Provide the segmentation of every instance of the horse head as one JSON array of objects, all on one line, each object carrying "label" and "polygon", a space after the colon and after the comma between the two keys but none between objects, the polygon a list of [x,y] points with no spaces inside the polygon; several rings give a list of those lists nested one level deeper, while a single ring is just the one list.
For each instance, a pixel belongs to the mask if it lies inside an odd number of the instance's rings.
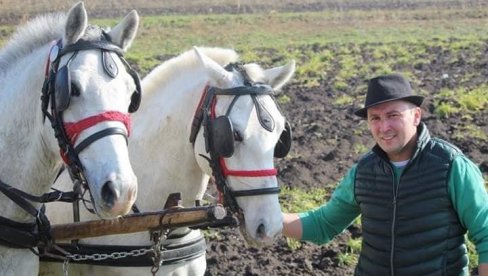
[{"label": "horse head", "polygon": [[134,203],[137,192],[137,179],[130,164],[127,143],[131,128],[129,113],[136,111],[140,100],[140,82],[136,73],[123,58],[123,54],[130,46],[135,36],[138,27],[139,17],[135,11],[130,12],[113,30],[107,31],[87,23],[87,14],[82,1],[71,8],[67,15],[63,37],[52,45],[48,62],[45,84],[43,90],[43,113],[50,120],[60,147],[62,156],[75,182],[89,189],[94,209],[101,218],[108,218],[126,214]]},{"label": "horse head", "polygon": [[274,163],[274,157],[284,157],[290,149],[291,134],[289,126],[280,111],[274,98],[276,91],[289,81],[295,69],[295,61],[283,66],[265,70],[256,64],[244,64],[234,63],[223,67],[195,48],[197,54],[208,73],[209,82],[207,91],[201,101],[202,111],[202,128],[194,138],[195,155],[200,166],[207,174],[213,175],[220,191],[233,212],[237,213],[240,218],[240,231],[248,243],[259,245],[271,243],[282,230],[282,220],[278,196],[279,190]]}]

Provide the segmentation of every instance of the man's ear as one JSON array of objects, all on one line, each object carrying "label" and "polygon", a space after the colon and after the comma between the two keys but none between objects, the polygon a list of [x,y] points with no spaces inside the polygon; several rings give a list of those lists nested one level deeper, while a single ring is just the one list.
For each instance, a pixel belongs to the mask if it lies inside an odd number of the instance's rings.
[{"label": "man's ear", "polygon": [[422,113],[422,109],[419,107],[415,107],[414,112],[414,125],[417,126],[420,124]]}]

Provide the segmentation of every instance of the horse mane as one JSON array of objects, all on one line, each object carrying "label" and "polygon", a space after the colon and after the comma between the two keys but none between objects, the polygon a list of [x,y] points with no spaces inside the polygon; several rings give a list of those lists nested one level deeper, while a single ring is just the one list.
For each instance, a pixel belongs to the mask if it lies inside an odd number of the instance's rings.
[{"label": "horse mane", "polygon": [[[6,72],[9,65],[13,64],[18,60],[31,53],[36,49],[55,40],[62,38],[64,34],[67,17],[66,13],[51,13],[53,14],[41,15],[31,20],[24,25],[18,28],[6,45],[0,52],[0,72]],[[83,39],[88,40],[94,40],[99,39],[102,35],[102,29],[97,26],[89,25],[86,29]]]},{"label": "horse mane", "polygon": [[63,34],[66,18],[66,14],[54,13],[37,17],[18,28],[6,45],[0,52],[0,70],[6,71],[9,65],[13,64],[19,59],[29,54],[37,48],[58,38]]},{"label": "horse mane", "polygon": [[[144,93],[150,93],[150,91],[155,91],[160,87],[164,86],[165,83],[181,75],[197,69],[202,71],[203,67],[194,50],[189,50],[164,62],[153,69],[144,79]],[[224,66],[229,63],[238,61],[239,56],[233,49],[229,49],[213,47],[198,47],[202,52],[220,65]]]}]

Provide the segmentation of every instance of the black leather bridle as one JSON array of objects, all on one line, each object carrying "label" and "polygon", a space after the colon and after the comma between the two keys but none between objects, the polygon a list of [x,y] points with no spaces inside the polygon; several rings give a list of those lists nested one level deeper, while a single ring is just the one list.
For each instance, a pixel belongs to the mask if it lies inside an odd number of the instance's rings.
[{"label": "black leather bridle", "polygon": [[[222,89],[214,87],[206,87],[198,108],[193,119],[191,132],[189,141],[194,145],[198,133],[201,127],[203,127],[206,150],[209,154],[210,158],[200,155],[208,161],[218,190],[223,196],[224,200],[224,206],[229,207],[232,212],[242,218],[242,211],[237,202],[236,197],[263,195],[270,194],[276,194],[280,192],[280,187],[274,187],[234,191],[229,188],[220,160],[222,157],[216,152],[213,139],[209,129],[210,124],[214,119],[211,113],[211,106],[217,95],[222,95],[235,96],[226,113],[229,114],[235,102],[240,96],[247,95],[252,97],[255,105],[258,105],[256,97],[260,95],[266,95],[273,96],[273,90],[269,85],[258,84],[251,81],[241,63],[232,63],[225,67],[228,71],[237,70],[244,76],[245,81],[243,86],[227,89]],[[259,122],[266,128],[261,121]],[[257,111],[259,106],[256,106]]]},{"label": "black leather bridle", "polygon": [[[60,108],[55,100],[58,98],[56,89],[59,85],[57,77],[59,62],[62,56],[69,53],[73,53],[66,66],[74,59],[78,51],[97,49],[102,51],[104,69],[110,76],[115,77],[117,73],[109,71],[115,64],[107,54],[111,52],[117,54],[128,70],[129,74],[133,77],[136,84],[136,90],[132,96],[129,112],[136,112],[140,102],[140,82],[137,73],[133,71],[123,57],[123,50],[111,42],[107,34],[102,31],[102,38],[98,41],[89,41],[81,40],[63,48],[61,39],[51,48],[45,80],[42,88],[41,107],[44,118],[48,118],[54,131],[62,155],[74,183],[75,187],[73,192],[66,192],[56,191],[37,196],[32,195],[8,185],[0,180],[0,191],[29,214],[35,218],[35,223],[22,223],[0,216],[0,244],[15,248],[30,248],[31,250],[40,244],[52,244],[49,221],[45,214],[45,205],[38,209],[30,202],[44,203],[53,201],[76,202],[81,198],[81,186],[88,187],[83,171],[83,167],[77,154],[95,141],[109,135],[122,135],[127,139],[127,132],[120,128],[110,128],[102,130],[88,137],[76,147],[70,142],[64,126],[63,113],[65,107]],[[112,66],[105,66],[111,62]],[[64,85],[71,85],[69,82]],[[48,106],[52,107],[49,111]],[[69,97],[72,95],[63,95]]]},{"label": "black leather bridle", "polygon": [[[61,39],[51,49],[48,64],[49,68],[43,86],[41,99],[44,118],[48,118],[54,131],[62,155],[69,173],[75,185],[74,191],[81,191],[80,187],[75,187],[78,185],[88,190],[87,180],[84,174],[84,169],[78,155],[80,152],[94,142],[109,135],[123,135],[127,141],[128,130],[117,127],[111,127],[97,132],[91,135],[81,142],[75,148],[71,141],[64,126],[63,113],[67,107],[60,107],[59,99],[65,97],[71,97],[71,95],[56,95],[62,92],[57,90],[69,89],[62,86],[71,86],[71,83],[58,78],[57,74],[66,68],[59,70],[59,63],[62,57],[69,53],[73,53],[64,67],[67,67],[71,61],[79,51],[90,50],[101,50],[102,54],[102,61],[106,73],[111,77],[115,77],[118,71],[114,62],[108,54],[110,52],[116,53],[135,81],[137,94],[135,98],[133,94],[131,105],[128,111],[135,112],[140,104],[140,81],[138,76],[123,57],[123,50],[111,42],[109,36],[103,31],[101,40],[93,41],[80,40],[75,43],[63,47]],[[50,105],[50,111],[47,110]],[[105,65],[109,62],[109,66]]]}]

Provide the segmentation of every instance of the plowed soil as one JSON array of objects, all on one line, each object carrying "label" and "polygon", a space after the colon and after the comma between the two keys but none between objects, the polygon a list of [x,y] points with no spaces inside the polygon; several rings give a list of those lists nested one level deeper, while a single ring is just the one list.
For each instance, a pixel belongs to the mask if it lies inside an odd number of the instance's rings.
[{"label": "plowed soil", "polygon": [[[329,73],[318,88],[307,88],[297,83],[284,87],[283,92],[291,98],[290,102],[281,108],[292,125],[293,131],[293,141],[291,157],[277,161],[280,185],[305,189],[316,188],[328,189],[331,193],[335,183],[340,180],[350,166],[361,156],[354,151],[354,145],[363,144],[369,148],[374,144],[364,122],[352,113],[363,104],[361,99],[350,105],[341,108],[332,103],[341,93],[331,88],[335,75]],[[301,248],[293,251],[288,248],[284,237],[279,238],[273,246],[262,248],[247,247],[236,229],[218,230],[220,234],[208,239],[208,266],[207,275],[353,275],[354,267],[341,266],[338,257],[340,252],[347,252],[346,240],[350,237],[360,236],[360,229],[352,226],[328,244],[322,246],[303,243]],[[486,140],[456,135],[456,128],[467,124],[466,119],[459,115],[442,118],[432,112],[435,108],[433,100],[442,88],[475,87],[485,83],[488,76],[488,52],[486,48],[480,52],[475,52],[468,49],[454,52],[439,48],[427,49],[427,58],[430,64],[418,68],[408,65],[397,67],[398,71],[413,72],[416,83],[413,83],[414,90],[430,91],[423,104],[423,119],[433,136],[438,136],[457,145],[467,155],[478,164],[485,176],[488,172],[488,145]],[[484,134],[488,134],[488,111],[485,107],[470,123],[479,127]],[[367,80],[351,80],[343,93],[347,94],[357,90],[359,85],[363,87]],[[442,74],[448,74],[447,78],[441,79]],[[472,275],[478,275],[475,270]]]}]

